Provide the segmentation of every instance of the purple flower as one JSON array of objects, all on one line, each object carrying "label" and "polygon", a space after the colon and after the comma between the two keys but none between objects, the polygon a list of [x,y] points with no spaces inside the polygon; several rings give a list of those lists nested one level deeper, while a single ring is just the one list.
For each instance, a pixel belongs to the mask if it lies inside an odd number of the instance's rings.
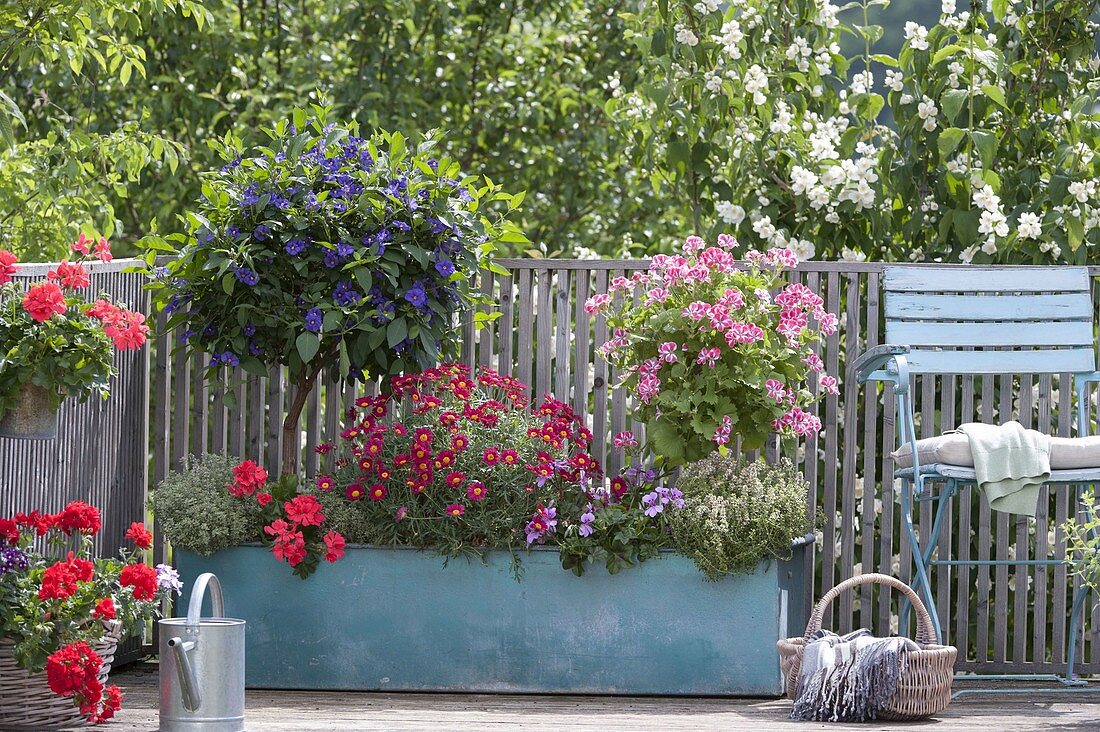
[{"label": "purple flower", "polygon": [[306,210],[315,211],[320,209],[321,205],[314,192],[309,192],[306,197],[305,206]]},{"label": "purple flower", "polygon": [[337,244],[336,253],[339,257],[344,258],[351,256],[354,252],[354,247],[350,242],[342,241]]},{"label": "purple flower", "polygon": [[419,309],[424,307],[427,302],[427,297],[422,283],[418,279],[410,289],[405,292],[404,299]]},{"label": "purple flower", "polygon": [[251,184],[242,191],[241,204],[243,206],[251,206],[257,204],[259,199],[257,184]]},{"label": "purple flower", "polygon": [[255,286],[259,280],[258,274],[250,269],[245,267],[238,267],[235,271],[236,278],[241,282],[248,286]]},{"label": "purple flower", "polygon": [[324,256],[323,263],[326,268],[333,269],[342,264],[342,258],[333,250],[327,250]]},{"label": "purple flower", "polygon": [[239,357],[231,351],[226,351],[220,354],[214,354],[211,360],[210,366],[214,367],[220,364],[224,364],[233,367],[239,366]]},{"label": "purple flower", "polygon": [[310,332],[317,333],[322,330],[323,322],[323,314],[320,308],[315,307],[308,310],[304,319],[305,329]]},{"label": "purple flower", "polygon": [[547,533],[553,533],[557,524],[555,507],[551,506],[544,507],[539,505],[538,509],[533,516],[525,528],[528,546],[544,537]]},{"label": "purple flower", "polygon": [[23,550],[13,547],[6,547],[0,551],[0,575],[10,571],[21,571],[26,570],[29,566],[29,559],[27,555]]},{"label": "purple flower", "polygon": [[588,537],[593,533],[593,529],[592,525],[595,520],[594,508],[590,502],[586,507],[585,511],[580,518],[580,522],[579,535],[582,537]]},{"label": "purple flower", "polygon": [[308,238],[294,237],[285,246],[285,250],[288,255],[295,256],[299,254],[306,249],[310,242]]},{"label": "purple flower", "polygon": [[410,231],[411,227],[408,223],[399,220],[395,220],[390,224],[395,228],[400,231],[406,232]]},{"label": "purple flower", "polygon": [[200,246],[211,243],[214,239],[214,234],[203,227],[197,234],[197,240]]},{"label": "purple flower", "polygon": [[271,199],[271,204],[280,210],[286,210],[290,208],[291,204],[288,198],[273,193]]},{"label": "purple flower", "polygon": [[242,333],[247,337],[250,337],[256,334],[256,329],[255,325],[251,323],[247,323],[242,329]]},{"label": "purple flower", "polygon": [[644,512],[645,516],[654,517],[663,511],[664,506],[656,492],[651,492],[642,497],[641,501],[643,506],[645,506]]},{"label": "purple flower", "polygon": [[249,353],[254,356],[260,356],[264,351],[264,350],[255,339],[249,341],[248,349]]},{"label": "purple flower", "polygon": [[185,328],[179,335],[178,341],[183,344],[189,342],[190,338],[196,335],[196,331],[190,328]]},{"label": "purple flower", "polygon": [[337,284],[333,292],[333,299],[337,304],[345,307],[357,304],[362,299],[362,295],[354,286],[351,280],[340,280]]},{"label": "purple flower", "polygon": [[240,229],[236,226],[229,226],[226,231],[227,236],[234,239],[238,238],[240,235]]},{"label": "purple flower", "polygon": [[270,237],[272,229],[264,224],[260,224],[255,227],[252,234],[255,239],[259,241],[265,241]]},{"label": "purple flower", "polygon": [[177,570],[166,564],[158,564],[155,568],[158,587],[162,590],[168,590],[173,591],[178,595],[182,594],[183,583]]},{"label": "purple flower", "polygon": [[449,259],[443,258],[438,261],[435,265],[435,269],[442,277],[448,277],[455,272],[455,265]]}]

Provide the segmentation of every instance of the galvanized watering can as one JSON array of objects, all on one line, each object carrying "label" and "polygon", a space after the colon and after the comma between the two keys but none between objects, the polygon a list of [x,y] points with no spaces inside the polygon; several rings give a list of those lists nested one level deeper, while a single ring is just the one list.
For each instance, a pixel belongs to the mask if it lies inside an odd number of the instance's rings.
[{"label": "galvanized watering can", "polygon": [[[220,583],[213,573],[204,573],[198,577],[192,589],[186,618],[163,619],[159,621],[160,679],[160,732],[242,732],[244,728],[245,684],[245,620],[224,618],[224,601]],[[201,617],[203,600],[208,586],[211,590],[212,617]]]}]

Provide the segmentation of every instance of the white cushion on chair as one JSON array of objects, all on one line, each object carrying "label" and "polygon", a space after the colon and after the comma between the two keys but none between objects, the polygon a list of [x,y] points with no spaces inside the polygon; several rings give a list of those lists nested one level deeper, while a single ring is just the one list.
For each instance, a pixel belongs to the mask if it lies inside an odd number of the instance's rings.
[{"label": "white cushion on chair", "polygon": [[[1050,463],[1053,470],[1077,470],[1093,468],[1100,468],[1100,435],[1080,438],[1070,438],[1056,437],[1051,438]],[[967,436],[960,433],[951,433],[917,441],[917,452],[919,461],[922,465],[939,464],[974,467]],[[890,454],[897,468],[910,468],[913,464],[910,445],[906,444]]]}]

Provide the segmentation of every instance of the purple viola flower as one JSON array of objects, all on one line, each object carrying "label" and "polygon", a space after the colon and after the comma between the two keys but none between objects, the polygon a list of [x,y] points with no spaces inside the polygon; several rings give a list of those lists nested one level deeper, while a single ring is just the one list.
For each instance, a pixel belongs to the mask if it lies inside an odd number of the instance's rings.
[{"label": "purple viola flower", "polygon": [[419,280],[415,280],[411,288],[405,292],[404,299],[419,309],[424,307],[427,302],[427,296],[423,285]]},{"label": "purple viola flower", "polygon": [[434,171],[438,171],[439,161],[433,158],[428,160],[428,166]]},{"label": "purple viola flower", "polygon": [[277,209],[285,211],[291,207],[291,203],[288,198],[282,196],[277,194],[272,194],[271,202]]},{"label": "purple viola flower", "polygon": [[235,271],[235,275],[237,280],[248,286],[255,286],[259,281],[259,277],[257,273],[250,269],[245,267],[238,267]]},{"label": "purple viola flower", "polygon": [[455,264],[448,259],[444,258],[436,262],[435,267],[436,271],[443,277],[448,277],[456,271]]},{"label": "purple viola flower", "polygon": [[255,227],[252,234],[255,239],[259,241],[264,241],[270,238],[272,232],[271,228],[263,224],[260,224]]},{"label": "purple viola flower", "polygon": [[354,252],[354,245],[349,242],[342,241],[337,244],[336,252],[339,257],[344,258],[350,257]]},{"label": "purple viola flower", "polygon": [[248,348],[249,353],[254,356],[259,356],[263,354],[264,350],[255,339],[251,339],[249,343]]},{"label": "purple viola flower", "polygon": [[305,202],[305,208],[311,211],[315,211],[321,209],[321,204],[317,198],[315,193],[311,192],[307,194]]},{"label": "purple viola flower", "polygon": [[553,532],[557,526],[556,514],[556,510],[552,505],[545,507],[539,505],[538,509],[534,514],[525,528],[528,546],[535,542],[540,540],[546,535]]},{"label": "purple viola flower", "polygon": [[236,226],[229,226],[226,231],[227,236],[234,239],[240,237],[240,229]]},{"label": "purple viola flower", "polygon": [[662,512],[664,508],[657,493],[653,491],[643,496],[641,500],[643,506],[645,506],[644,513],[646,516],[653,517]]},{"label": "purple viola flower", "polygon": [[220,354],[215,354],[212,358],[210,366],[214,367],[220,364],[227,365],[233,367],[239,366],[239,357],[231,351],[226,351]]},{"label": "purple viola flower", "polygon": [[294,237],[285,245],[285,251],[292,256],[296,256],[306,249],[311,241],[308,238]]},{"label": "purple viola flower", "polygon": [[315,307],[308,310],[304,319],[305,329],[310,332],[317,333],[321,331],[323,326],[323,314],[320,308]]},{"label": "purple viola flower", "polygon": [[162,590],[173,591],[178,595],[182,595],[183,584],[180,578],[178,571],[166,564],[159,564],[155,566],[157,586]]},{"label": "purple viola flower", "polygon": [[255,184],[251,184],[242,191],[241,202],[241,206],[252,206],[259,202],[258,188]]},{"label": "purple viola flower", "polygon": [[6,547],[0,551],[0,575],[10,571],[24,571],[30,566],[29,558],[23,550],[15,547]]},{"label": "purple viola flower", "polygon": [[581,515],[580,520],[579,535],[582,537],[589,537],[593,532],[592,524],[594,523],[595,519],[594,508],[590,502],[586,507],[585,512]]},{"label": "purple viola flower", "polygon": [[399,220],[396,220],[390,223],[396,229],[403,232],[407,232],[411,230],[411,226],[407,223]]},{"label": "purple viola flower", "polygon": [[251,323],[247,323],[242,329],[242,333],[247,337],[252,337],[256,332],[256,326]]}]

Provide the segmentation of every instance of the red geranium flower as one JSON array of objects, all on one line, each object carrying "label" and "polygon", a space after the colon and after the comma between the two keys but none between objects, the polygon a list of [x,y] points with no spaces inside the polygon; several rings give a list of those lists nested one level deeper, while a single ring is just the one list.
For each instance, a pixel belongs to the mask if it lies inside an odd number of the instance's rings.
[{"label": "red geranium flower", "polygon": [[63,647],[48,657],[46,665],[47,681],[52,691],[61,696],[72,696],[82,690],[92,681],[98,683],[97,677],[103,661],[87,643],[77,642]]},{"label": "red geranium flower", "polygon": [[16,545],[20,538],[20,532],[16,521],[8,519],[0,518],[0,541],[3,541],[10,545]]},{"label": "red geranium flower", "polygon": [[103,620],[110,620],[116,618],[116,610],[112,599],[108,597],[100,600],[96,605],[93,611],[94,617]]},{"label": "red geranium flower", "polygon": [[67,560],[61,560],[47,568],[44,572],[41,586],[38,593],[39,600],[66,600],[79,590],[79,582],[92,580],[94,572],[94,564],[90,561],[72,557],[74,553],[70,552]]},{"label": "red geranium flower", "polygon": [[265,507],[273,500],[273,496],[269,493],[261,492],[256,494],[257,502],[261,507]]},{"label": "red geranium flower", "polygon": [[303,526],[321,525],[325,519],[319,503],[315,497],[308,495],[301,495],[283,504],[287,516],[290,520]]},{"label": "red geranium flower", "polygon": [[98,509],[81,501],[74,501],[69,504],[55,517],[57,527],[68,536],[77,531],[83,534],[92,535],[97,534],[101,527],[101,517]]},{"label": "red geranium flower", "polygon": [[50,270],[47,275],[48,280],[59,282],[62,287],[76,289],[83,288],[89,286],[90,280],[87,272],[83,266],[79,263],[73,264],[67,260],[63,260],[55,270]]},{"label": "red geranium flower", "polygon": [[57,284],[50,282],[44,282],[29,289],[22,302],[24,310],[37,322],[44,322],[50,319],[53,315],[66,313],[67,307],[62,290]]},{"label": "red geranium flower", "polygon": [[147,549],[151,547],[152,543],[152,534],[145,528],[143,523],[139,522],[133,522],[124,537],[132,541],[138,548]]},{"label": "red geranium flower", "polygon": [[329,562],[334,562],[344,556],[346,544],[345,538],[339,533],[335,531],[329,531],[323,538],[326,548],[325,560]]},{"label": "red geranium flower", "polygon": [[120,584],[124,587],[131,587],[135,598],[141,601],[151,601],[155,599],[158,585],[157,584],[156,570],[144,564],[132,564],[123,567],[120,577]]},{"label": "red geranium flower", "polygon": [[446,512],[448,516],[455,517],[461,517],[465,512],[465,507],[461,504],[453,503],[455,504],[449,504],[446,508]]},{"label": "red geranium flower", "polygon": [[234,477],[234,483],[229,490],[235,496],[251,495],[258,490],[262,489],[268,478],[268,472],[252,460],[244,460],[232,470]]},{"label": "red geranium flower", "polygon": [[12,252],[4,250],[0,250],[0,285],[10,282],[18,270],[18,267],[16,266],[17,258]]},{"label": "red geranium flower", "polygon": [[94,247],[94,254],[101,262],[111,262],[113,258],[110,245],[106,238],[101,237]]},{"label": "red geranium flower", "polygon": [[14,520],[16,525],[28,528],[33,528],[37,536],[43,536],[58,523],[61,514],[54,515],[43,513],[36,509],[28,514],[21,513],[17,513]]}]

